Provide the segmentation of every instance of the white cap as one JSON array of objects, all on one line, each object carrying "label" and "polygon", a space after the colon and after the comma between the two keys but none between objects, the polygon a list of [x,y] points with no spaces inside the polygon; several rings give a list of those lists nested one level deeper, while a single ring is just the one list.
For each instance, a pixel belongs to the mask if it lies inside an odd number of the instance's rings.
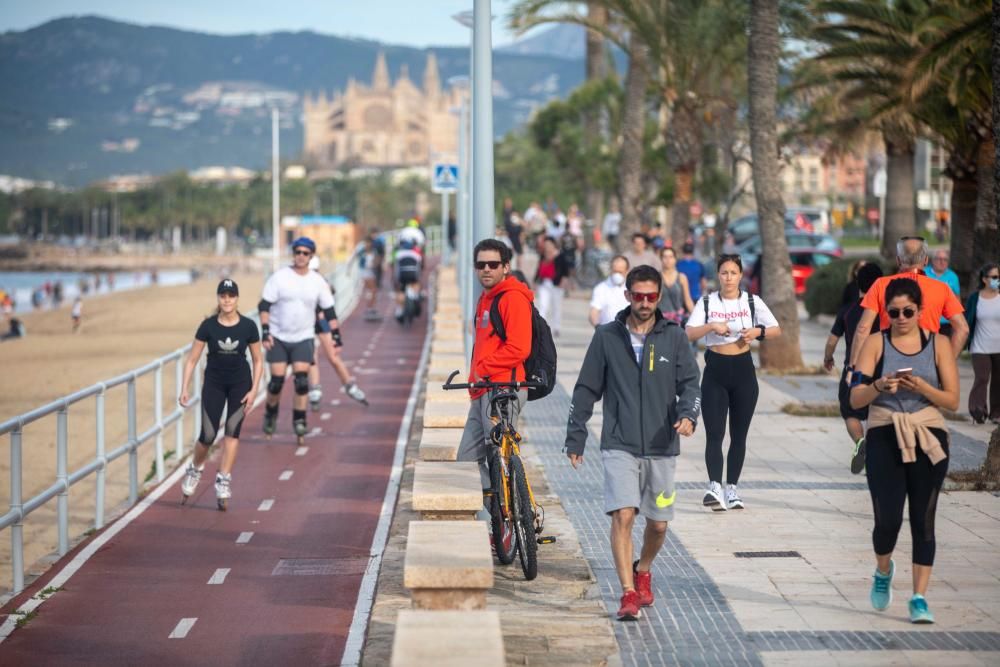
[{"label": "white cap", "polygon": [[314,255],[309,261],[308,266],[309,269],[318,271],[320,266],[320,261],[318,257]]}]

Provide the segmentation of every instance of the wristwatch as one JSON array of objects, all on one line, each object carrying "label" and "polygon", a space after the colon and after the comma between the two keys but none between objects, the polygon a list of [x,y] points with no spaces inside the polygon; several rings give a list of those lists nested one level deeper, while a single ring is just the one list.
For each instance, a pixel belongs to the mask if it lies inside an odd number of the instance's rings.
[{"label": "wristwatch", "polygon": [[762,340],[766,338],[766,329],[764,325],[758,325],[758,327],[757,327],[760,331],[759,340]]}]

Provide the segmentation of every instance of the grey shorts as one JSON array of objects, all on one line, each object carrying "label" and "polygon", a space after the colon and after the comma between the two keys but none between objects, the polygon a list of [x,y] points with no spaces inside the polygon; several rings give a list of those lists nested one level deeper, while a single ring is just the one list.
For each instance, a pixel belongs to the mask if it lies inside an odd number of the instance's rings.
[{"label": "grey shorts", "polygon": [[[490,434],[494,425],[490,418],[490,399],[488,393],[471,402],[467,420],[463,431],[457,456],[457,461],[479,461],[481,474],[484,489],[490,488],[491,483],[486,462],[488,447],[490,443]],[[517,393],[517,401],[513,401],[508,404],[512,410],[511,421],[516,430],[520,411],[527,398],[527,390],[522,390]]]},{"label": "grey shorts", "polygon": [[676,495],[674,483],[676,464],[676,456],[656,457],[638,457],[621,450],[600,450],[604,467],[604,510],[609,514],[617,510],[627,508],[638,508],[638,512],[649,519],[659,521],[673,520]]},{"label": "grey shorts", "polygon": [[267,351],[265,360],[269,363],[301,363],[312,364],[314,356],[314,339],[310,338],[302,341],[291,343],[274,338],[274,344],[271,350]]}]

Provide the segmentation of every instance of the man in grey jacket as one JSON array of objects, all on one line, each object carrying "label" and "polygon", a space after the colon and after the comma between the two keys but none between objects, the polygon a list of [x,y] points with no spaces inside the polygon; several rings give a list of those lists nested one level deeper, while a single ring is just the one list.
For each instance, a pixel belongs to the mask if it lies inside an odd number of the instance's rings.
[{"label": "man in grey jacket", "polygon": [[[650,566],[664,543],[668,521],[673,518],[675,497],[674,478],[680,436],[692,435],[700,412],[699,370],[683,329],[662,317],[657,307],[662,286],[661,274],[650,266],[638,266],[629,272],[625,285],[629,308],[622,310],[614,321],[596,328],[574,389],[567,430],[565,451],[574,469],[582,463],[587,434],[587,424],[597,400],[605,399],[600,451],[604,466],[605,510],[612,518],[611,545],[623,593],[618,619],[635,621],[641,614],[641,607],[653,605]],[[637,511],[647,519],[639,560],[633,561],[632,529]]]}]

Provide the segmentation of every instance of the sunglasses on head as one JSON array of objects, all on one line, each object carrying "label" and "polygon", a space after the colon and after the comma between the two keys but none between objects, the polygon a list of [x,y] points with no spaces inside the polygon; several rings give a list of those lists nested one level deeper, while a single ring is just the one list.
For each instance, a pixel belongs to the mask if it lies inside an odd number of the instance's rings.
[{"label": "sunglasses on head", "polygon": [[311,256],[312,252],[308,250],[294,250],[294,255],[299,256]]},{"label": "sunglasses on head", "polygon": [[492,260],[488,261],[475,261],[475,268],[481,271],[486,269],[495,270],[499,268],[502,264],[502,262],[497,260]]},{"label": "sunglasses on head", "polygon": [[912,307],[906,307],[902,309],[894,308],[887,309],[887,313],[891,319],[895,319],[899,318],[901,314],[906,319],[912,319],[916,313],[916,309]]},{"label": "sunglasses on head", "polygon": [[903,236],[898,240],[903,241],[909,241],[913,240],[923,242],[927,241],[924,237],[920,236]]},{"label": "sunglasses on head", "polygon": [[638,303],[646,302],[651,303],[656,303],[659,299],[659,292],[647,293],[642,293],[631,291],[629,290],[632,300]]}]

